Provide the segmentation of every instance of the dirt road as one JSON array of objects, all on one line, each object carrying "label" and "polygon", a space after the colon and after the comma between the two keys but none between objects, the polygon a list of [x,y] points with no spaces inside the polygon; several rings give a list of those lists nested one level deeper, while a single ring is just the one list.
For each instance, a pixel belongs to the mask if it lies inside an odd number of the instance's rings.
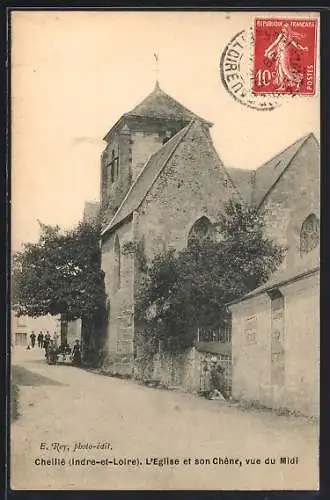
[{"label": "dirt road", "polygon": [[[21,415],[12,425],[12,465],[11,484],[14,489],[89,489],[104,490],[127,489],[203,489],[211,490],[272,489],[316,489],[318,484],[318,437],[316,425],[300,418],[279,416],[263,411],[244,411],[228,403],[205,400],[192,395],[144,387],[132,381],[107,377],[69,366],[50,366],[45,363],[42,351],[36,349],[32,351],[16,348],[12,360],[20,391],[19,411]],[[289,457],[293,464],[279,464],[281,457]],[[275,460],[276,464],[266,463],[268,457]]]}]

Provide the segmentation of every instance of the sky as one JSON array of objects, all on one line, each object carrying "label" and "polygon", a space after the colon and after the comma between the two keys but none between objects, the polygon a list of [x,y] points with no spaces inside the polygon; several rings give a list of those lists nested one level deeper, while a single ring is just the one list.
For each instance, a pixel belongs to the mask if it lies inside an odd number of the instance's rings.
[{"label": "sky", "polygon": [[[100,156],[105,145],[102,138],[121,115],[134,107],[152,91],[157,77],[162,89],[197,114],[213,123],[212,136],[219,155],[225,166],[249,169],[257,167],[296,140],[312,131],[319,140],[319,96],[290,99],[273,111],[253,110],[235,101],[225,89],[220,78],[219,63],[222,51],[234,35],[250,26],[256,13],[194,12],[133,12],[23,11],[12,13],[12,45],[11,62],[12,102],[12,250],[18,250],[23,242],[35,242],[39,235],[38,219],[47,224],[58,224],[64,228],[71,227],[81,219],[85,201],[99,200],[100,175]],[[154,52],[159,56],[158,71],[155,63]]]}]

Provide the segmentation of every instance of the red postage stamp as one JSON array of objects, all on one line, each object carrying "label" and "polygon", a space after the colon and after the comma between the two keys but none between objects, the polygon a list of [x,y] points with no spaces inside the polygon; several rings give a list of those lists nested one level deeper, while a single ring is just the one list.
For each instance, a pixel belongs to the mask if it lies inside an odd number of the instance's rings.
[{"label": "red postage stamp", "polygon": [[254,28],[254,44],[253,92],[259,94],[273,93],[284,94],[315,95],[316,63],[317,19],[306,19],[256,18]]}]

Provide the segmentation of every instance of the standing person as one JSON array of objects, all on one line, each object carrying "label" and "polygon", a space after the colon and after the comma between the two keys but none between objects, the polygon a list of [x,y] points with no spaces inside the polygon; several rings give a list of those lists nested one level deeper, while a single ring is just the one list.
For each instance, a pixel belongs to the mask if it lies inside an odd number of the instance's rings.
[{"label": "standing person", "polygon": [[56,330],[55,330],[53,334],[53,339],[56,343],[57,345],[58,343],[59,336],[58,334]]},{"label": "standing person", "polygon": [[45,356],[48,360],[48,353],[50,342],[50,336],[48,330],[44,338],[43,346],[45,349]]},{"label": "standing person", "polygon": [[200,384],[201,394],[207,397],[207,396],[209,392],[209,376],[208,363],[206,359],[204,359],[201,364],[201,375]]},{"label": "standing person", "polygon": [[224,368],[222,367],[220,361],[219,363],[216,358],[212,360],[212,365],[210,377],[211,387],[210,399],[218,399],[223,400],[225,399],[224,394],[225,385],[224,380]]},{"label": "standing person", "polygon": [[48,364],[56,364],[58,356],[58,348],[54,340],[50,340],[47,351],[47,360]]},{"label": "standing person", "polygon": [[36,336],[34,332],[32,332],[30,336],[31,343],[31,347],[34,348],[35,346],[35,344]]},{"label": "standing person", "polygon": [[72,364],[76,365],[80,365],[81,363],[81,349],[79,340],[77,339],[75,342],[72,352]]},{"label": "standing person", "polygon": [[43,337],[44,337],[42,332],[40,330],[40,334],[39,332],[37,339],[39,349],[40,348],[44,347],[43,346]]}]

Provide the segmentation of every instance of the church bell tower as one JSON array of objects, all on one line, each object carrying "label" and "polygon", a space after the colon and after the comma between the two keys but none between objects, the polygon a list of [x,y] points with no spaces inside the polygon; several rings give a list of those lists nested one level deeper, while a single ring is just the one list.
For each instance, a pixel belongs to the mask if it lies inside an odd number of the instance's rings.
[{"label": "church bell tower", "polygon": [[104,214],[105,223],[109,223],[123,200],[129,189],[140,173],[149,157],[161,148],[163,144],[184,127],[193,119],[198,119],[208,127],[213,125],[209,122],[200,118],[162,90],[157,80],[154,89],[143,101],[130,111],[124,114],[120,118],[104,137],[106,146],[101,156],[101,209]]}]

